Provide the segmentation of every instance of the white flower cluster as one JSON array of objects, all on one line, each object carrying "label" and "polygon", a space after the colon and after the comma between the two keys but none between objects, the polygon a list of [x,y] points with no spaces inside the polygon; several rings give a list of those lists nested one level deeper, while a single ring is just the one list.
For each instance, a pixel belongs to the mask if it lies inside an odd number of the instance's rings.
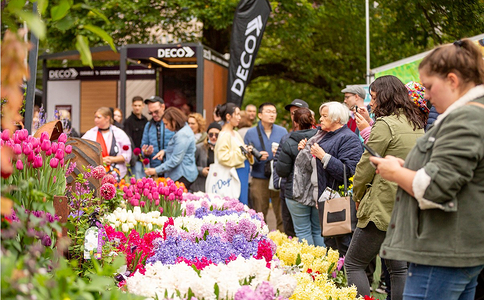
[{"label": "white flower cluster", "polygon": [[159,211],[154,211],[147,213],[142,213],[139,207],[134,207],[134,211],[123,208],[117,208],[114,212],[108,215],[103,220],[106,221],[112,226],[117,229],[121,229],[123,232],[127,232],[135,227],[135,226],[140,225],[146,227],[147,231],[152,231],[155,227],[163,228],[163,224],[169,219],[166,217],[161,215]]},{"label": "white flower cluster", "polygon": [[[190,289],[196,298],[208,300],[223,299],[233,299],[235,294],[244,283],[249,283],[254,290],[258,285],[264,281],[269,281],[272,286],[278,291],[278,295],[288,299],[291,296],[297,285],[297,281],[293,276],[284,274],[282,270],[277,268],[270,269],[266,267],[266,261],[254,259],[256,258],[245,259],[239,256],[237,259],[227,264],[213,265],[209,265],[200,271],[200,275],[191,267],[183,263],[172,265],[164,265],[158,262],[152,265],[147,265],[145,276],[138,272],[127,279],[128,292],[147,297],[158,297],[161,299],[165,298],[165,291],[170,298],[179,292],[182,298],[186,298]],[[219,293],[217,298],[214,287],[216,283],[219,288]]]}]

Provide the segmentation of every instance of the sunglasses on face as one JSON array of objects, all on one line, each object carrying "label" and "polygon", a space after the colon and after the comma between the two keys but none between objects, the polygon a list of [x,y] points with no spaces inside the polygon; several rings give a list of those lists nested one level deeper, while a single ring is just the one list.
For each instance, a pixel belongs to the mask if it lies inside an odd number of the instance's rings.
[{"label": "sunglasses on face", "polygon": [[151,112],[151,111],[147,114],[152,115],[154,114],[157,115],[159,114],[159,110],[155,110],[157,111]]},{"label": "sunglasses on face", "polygon": [[208,134],[210,138],[214,138],[212,137],[218,138],[219,133],[210,133]]}]

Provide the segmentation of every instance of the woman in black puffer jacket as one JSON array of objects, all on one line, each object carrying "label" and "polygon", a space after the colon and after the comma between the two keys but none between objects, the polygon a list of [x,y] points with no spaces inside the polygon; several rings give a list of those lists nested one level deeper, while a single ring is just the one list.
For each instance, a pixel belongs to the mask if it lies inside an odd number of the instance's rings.
[{"label": "woman in black puffer jacket", "polygon": [[305,205],[293,200],[293,183],[294,163],[299,152],[298,148],[298,144],[301,140],[310,138],[316,134],[317,130],[312,128],[315,122],[310,110],[306,108],[300,108],[295,111],[294,116],[293,124],[295,131],[291,133],[289,137],[281,146],[281,152],[275,166],[276,171],[279,176],[287,178],[285,186],[285,191],[286,203],[291,214],[296,234],[300,240],[305,239],[311,245],[324,246],[324,241],[321,234],[318,211],[316,207]]}]

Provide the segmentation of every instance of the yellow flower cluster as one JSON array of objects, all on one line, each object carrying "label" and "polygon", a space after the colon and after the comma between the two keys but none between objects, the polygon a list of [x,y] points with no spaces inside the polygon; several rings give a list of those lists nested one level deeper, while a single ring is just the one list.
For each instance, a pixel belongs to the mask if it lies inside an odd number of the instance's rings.
[{"label": "yellow flower cluster", "polygon": [[355,286],[342,288],[338,288],[330,281],[328,281],[325,274],[317,275],[313,278],[311,274],[305,273],[299,273],[295,275],[298,283],[293,295],[288,299],[293,300],[310,300],[315,299],[330,300],[328,299],[336,300],[357,299],[357,291]]},{"label": "yellow flower cluster", "polygon": [[[300,243],[297,238],[289,239],[285,234],[278,231],[269,232],[268,236],[277,246],[276,255],[279,259],[282,267],[294,267],[299,259],[300,263],[298,270],[294,275],[298,283],[297,287],[290,299],[290,300],[329,299],[335,300],[356,299],[357,291],[355,286],[342,288],[338,288],[328,277],[337,268],[337,264],[339,257],[338,251],[310,245],[304,240]],[[312,273],[307,273],[308,269],[311,269]]]}]

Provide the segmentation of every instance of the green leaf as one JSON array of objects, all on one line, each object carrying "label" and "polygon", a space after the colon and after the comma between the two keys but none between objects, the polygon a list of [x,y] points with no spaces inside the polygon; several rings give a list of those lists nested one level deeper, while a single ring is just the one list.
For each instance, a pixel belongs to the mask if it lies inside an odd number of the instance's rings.
[{"label": "green leaf", "polygon": [[65,17],[56,23],[56,26],[59,30],[64,31],[65,31],[71,28],[75,25],[78,20],[78,19],[70,15],[66,15]]},{"label": "green leaf", "polygon": [[40,39],[45,39],[46,29],[44,22],[40,19],[39,15],[29,12],[21,11],[16,12],[16,13],[20,19],[26,22],[28,27],[32,32],[36,36]]},{"label": "green leaf", "polygon": [[301,264],[301,260],[302,262],[300,254],[298,253],[296,261],[296,265],[297,265]]},{"label": "green leaf", "polygon": [[38,12],[42,15],[44,14],[48,6],[49,2],[48,0],[37,0],[38,6],[37,5]]},{"label": "green leaf", "polygon": [[82,63],[85,65],[89,65],[92,69],[93,67],[92,60],[92,56],[89,47],[89,43],[87,37],[78,34],[76,44],[76,49],[79,51]]},{"label": "green leaf", "polygon": [[68,0],[61,0],[59,4],[52,7],[51,10],[51,16],[53,21],[56,21],[61,19],[65,17],[69,11],[71,5]]},{"label": "green leaf", "polygon": [[20,10],[25,6],[26,2],[26,0],[11,0],[13,1],[8,1],[8,3],[6,9],[13,12]]},{"label": "green leaf", "polygon": [[105,21],[105,22],[109,24],[110,23],[107,17],[102,13],[98,10],[86,4],[82,4],[81,7],[88,10],[93,14],[99,17]]},{"label": "green leaf", "polygon": [[100,37],[110,45],[110,46],[113,51],[117,52],[117,51],[112,38],[108,33],[99,27],[92,25],[86,24],[88,25],[84,25],[84,28],[92,32]]}]

